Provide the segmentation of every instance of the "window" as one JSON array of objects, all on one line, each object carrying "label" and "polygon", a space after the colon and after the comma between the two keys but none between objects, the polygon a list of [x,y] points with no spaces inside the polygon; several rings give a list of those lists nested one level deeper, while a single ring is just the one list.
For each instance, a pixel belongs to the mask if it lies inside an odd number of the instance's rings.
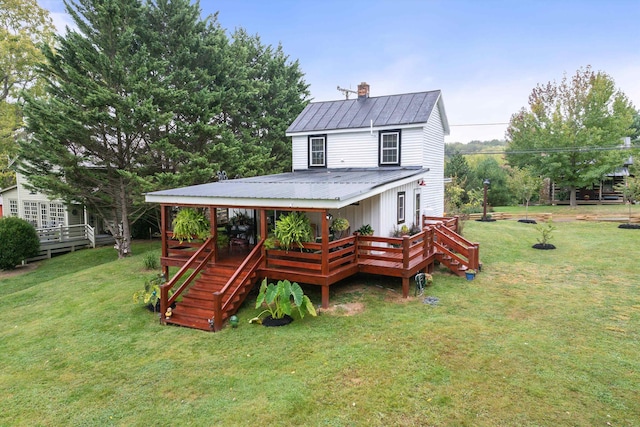
[{"label": "window", "polygon": [[405,192],[399,192],[397,195],[397,223],[400,224],[405,222],[405,205],[406,197]]},{"label": "window", "polygon": [[400,165],[400,152],[401,134],[399,130],[394,131],[385,131],[379,133],[379,166],[388,165]]},{"label": "window", "polygon": [[49,206],[49,213],[48,226],[55,227],[60,225],[64,225],[65,209],[63,204],[59,203],[51,203]]},{"label": "window", "polygon": [[421,189],[416,189],[415,192],[415,202],[414,206],[415,218],[415,224],[419,226],[418,227],[422,228],[421,215]]},{"label": "window", "polygon": [[326,167],[326,135],[317,135],[315,136],[309,136],[309,167]]},{"label": "window", "polygon": [[24,219],[30,223],[37,228],[38,226],[38,203],[31,201],[23,201],[24,215]]},{"label": "window", "polygon": [[19,215],[18,210],[18,204],[17,200],[13,199],[9,200],[9,215],[15,217],[16,217]]},{"label": "window", "polygon": [[49,221],[49,212],[48,205],[45,203],[40,203],[40,215],[41,215],[40,219],[40,223],[44,229],[50,226]]}]

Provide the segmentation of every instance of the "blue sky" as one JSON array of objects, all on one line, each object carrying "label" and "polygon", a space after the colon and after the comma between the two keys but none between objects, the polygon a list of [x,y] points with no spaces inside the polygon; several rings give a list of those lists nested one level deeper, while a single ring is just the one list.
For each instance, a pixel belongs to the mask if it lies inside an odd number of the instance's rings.
[{"label": "blue sky", "polygon": [[[640,109],[640,0],[527,0],[496,1],[430,0],[219,0],[213,1],[201,0],[204,16],[218,12],[218,20],[229,32],[240,26],[252,34],[259,34],[263,43],[276,45],[280,42],[291,60],[299,60],[314,101],[343,99],[336,86],[354,89],[364,80],[371,85],[371,96],[441,89],[451,129],[447,142],[502,139],[511,115],[526,105],[529,94],[537,84],[562,79],[564,74],[573,75],[578,68],[590,65],[597,71],[604,71],[616,81],[616,85]],[[62,0],[39,0],[39,4],[50,11],[58,29],[71,21],[65,14]],[[502,123],[488,126],[468,125]]]}]

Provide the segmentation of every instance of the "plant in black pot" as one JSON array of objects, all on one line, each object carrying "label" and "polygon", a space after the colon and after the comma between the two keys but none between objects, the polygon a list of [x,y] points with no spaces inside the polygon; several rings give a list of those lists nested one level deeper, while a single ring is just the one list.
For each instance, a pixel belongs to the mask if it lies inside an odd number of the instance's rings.
[{"label": "plant in black pot", "polygon": [[[160,288],[166,281],[164,274],[158,274],[146,280],[145,279],[144,288],[137,291],[133,294],[133,299],[134,303],[141,303],[147,307],[150,311],[157,312],[160,308]],[[169,291],[169,296],[171,296],[173,292]]]},{"label": "plant in black pot", "polygon": [[[266,326],[281,326],[293,322],[291,315],[295,307],[302,319],[306,312],[313,316],[317,315],[315,309],[308,296],[304,295],[303,291],[299,284],[295,282],[292,283],[288,280],[278,281],[277,286],[272,283],[267,284],[266,277],[262,282],[256,302],[256,308],[260,308],[264,305],[267,308],[248,322],[253,323],[257,323]],[[268,312],[268,315],[263,319],[260,317]]]}]

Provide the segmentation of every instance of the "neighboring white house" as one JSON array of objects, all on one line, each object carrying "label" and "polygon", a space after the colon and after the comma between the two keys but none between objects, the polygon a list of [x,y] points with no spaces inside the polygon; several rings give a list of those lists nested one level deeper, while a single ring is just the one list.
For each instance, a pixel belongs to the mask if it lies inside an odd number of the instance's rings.
[{"label": "neighboring white house", "polygon": [[370,224],[378,236],[387,236],[397,227],[419,224],[421,215],[442,216],[444,209],[444,136],[449,134],[449,127],[440,90],[378,97],[369,97],[369,85],[362,83],[358,88],[358,99],[310,103],[287,129],[286,135],[292,137],[292,157],[293,171],[288,173],[231,180],[150,193],[146,195],[146,201],[168,205],[204,205],[246,209],[307,210],[312,223],[318,224],[323,211],[349,220],[352,232],[365,224]]},{"label": "neighboring white house", "polygon": [[60,226],[75,225],[84,224],[84,211],[81,205],[73,205],[68,207],[60,200],[51,199],[45,195],[40,193],[28,190],[25,186],[26,178],[18,172],[16,175],[16,185],[0,190],[0,194],[3,200],[3,216],[14,216],[22,218],[29,222],[37,228],[52,228]]}]

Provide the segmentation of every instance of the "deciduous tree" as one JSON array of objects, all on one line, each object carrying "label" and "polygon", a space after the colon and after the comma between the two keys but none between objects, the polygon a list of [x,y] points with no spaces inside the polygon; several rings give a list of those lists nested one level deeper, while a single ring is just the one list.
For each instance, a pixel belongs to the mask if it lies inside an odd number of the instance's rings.
[{"label": "deciduous tree", "polygon": [[570,190],[570,205],[576,207],[576,189],[596,183],[606,175],[622,165],[629,153],[619,149],[622,144],[622,138],[633,133],[632,124],[635,111],[627,97],[615,87],[614,79],[602,72],[595,72],[588,68],[578,70],[572,78],[564,77],[560,83],[551,82],[534,88],[529,98],[529,107],[522,109],[512,116],[507,132],[507,160],[513,166],[531,166],[537,175],[551,179],[557,184]]},{"label": "deciduous tree", "polygon": [[0,189],[15,183],[15,173],[9,167],[17,152],[17,144],[16,140],[20,135],[20,130],[22,126],[22,90],[28,90],[34,93],[42,89],[42,83],[38,78],[36,67],[44,58],[38,46],[51,42],[53,35],[53,25],[48,12],[38,6],[36,0],[0,0]]}]

